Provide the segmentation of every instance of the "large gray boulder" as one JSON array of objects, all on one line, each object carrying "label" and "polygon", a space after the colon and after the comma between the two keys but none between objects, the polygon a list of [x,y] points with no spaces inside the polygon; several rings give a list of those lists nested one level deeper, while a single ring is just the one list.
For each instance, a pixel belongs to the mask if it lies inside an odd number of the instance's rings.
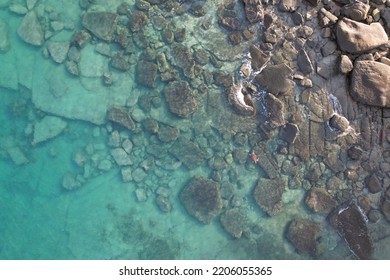
[{"label": "large gray boulder", "polygon": [[29,44],[36,46],[41,46],[44,42],[44,34],[43,29],[39,21],[35,12],[33,11],[29,11],[24,17],[18,29],[18,34],[22,40]]},{"label": "large gray boulder", "polygon": [[373,23],[369,25],[346,18],[344,18],[338,22],[336,30],[336,35],[338,44],[341,50],[351,53],[360,53],[364,52],[380,47],[388,43],[388,37],[384,29],[380,23]]},{"label": "large gray boulder", "polygon": [[352,74],[351,86],[351,90],[350,94],[355,100],[359,102],[367,105],[383,107],[390,107],[390,66],[379,62],[373,61],[356,61],[354,67]]}]

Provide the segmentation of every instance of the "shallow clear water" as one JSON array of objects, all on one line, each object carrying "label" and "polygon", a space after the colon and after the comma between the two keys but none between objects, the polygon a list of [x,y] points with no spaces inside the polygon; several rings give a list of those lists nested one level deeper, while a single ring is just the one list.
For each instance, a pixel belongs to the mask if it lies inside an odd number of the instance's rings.
[{"label": "shallow clear water", "polygon": [[[247,158],[244,162],[230,161],[237,145],[232,136],[231,127],[240,128],[243,124],[231,125],[232,112],[221,92],[211,86],[207,96],[198,95],[199,107],[194,114],[186,118],[178,118],[169,112],[163,96],[163,83],[159,80],[153,90],[138,85],[135,80],[134,67],[127,73],[110,69],[108,58],[95,53],[92,43],[81,51],[80,67],[84,69],[82,77],[72,77],[65,69],[64,65],[55,63],[44,55],[43,47],[34,47],[22,42],[16,31],[23,17],[19,16],[2,7],[0,17],[9,27],[10,50],[0,55],[2,77],[0,89],[0,259],[299,259],[312,257],[297,253],[285,237],[286,226],[292,218],[309,218],[324,225],[321,244],[322,252],[321,258],[351,258],[351,253],[336,233],[329,228],[323,216],[311,216],[303,203],[304,189],[288,189],[284,192],[282,213],[270,218],[260,209],[251,196],[258,177],[265,173],[250,161],[251,139],[256,139],[255,130],[248,132],[249,141],[245,141],[239,148]],[[178,195],[194,175],[218,179],[227,194],[245,213],[249,222],[243,238],[233,239],[221,226],[218,214],[209,225],[205,225],[189,215]],[[200,166],[190,170],[173,156],[171,150],[175,142],[163,143],[141,123],[148,118],[156,119],[161,127],[174,126],[181,136],[194,142],[205,152],[206,158]],[[47,41],[69,41],[74,31],[80,28],[80,9],[77,1],[41,1],[37,3],[46,7],[45,18],[56,12],[60,13],[61,19],[75,23],[74,29],[64,29]],[[132,144],[129,154],[132,162],[129,168],[133,179],[124,183],[120,168],[111,155],[113,131],[119,131],[121,144],[128,139]],[[66,122],[66,127],[59,135],[33,145],[34,126],[46,116],[54,115]],[[105,120],[105,111],[109,102],[129,108],[136,123],[135,131],[130,132]],[[156,201],[160,191],[167,191],[171,210],[167,213],[161,210]],[[104,86],[100,75],[106,71],[112,71],[113,86]],[[71,191],[64,188],[64,176],[76,180],[76,186]],[[111,1],[109,7],[102,1],[96,3],[113,12],[122,1]],[[222,68],[228,71],[237,67],[237,63],[227,64]],[[269,150],[274,152],[277,140],[268,143]],[[218,159],[224,166],[217,169]],[[188,40],[195,44],[196,40],[190,36]],[[18,154],[13,159],[10,150]],[[138,49],[134,56],[140,55]]]}]

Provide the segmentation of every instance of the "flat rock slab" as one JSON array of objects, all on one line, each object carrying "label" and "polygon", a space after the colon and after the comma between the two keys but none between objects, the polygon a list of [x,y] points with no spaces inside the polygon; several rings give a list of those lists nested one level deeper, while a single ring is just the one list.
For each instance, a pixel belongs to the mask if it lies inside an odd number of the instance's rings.
[{"label": "flat rock slab", "polygon": [[371,256],[374,250],[373,244],[370,235],[367,225],[367,219],[360,208],[353,202],[349,202],[351,203],[344,204],[340,206],[331,213],[328,218],[331,225],[336,228],[341,237],[345,240],[348,245],[350,249],[355,255],[358,259],[369,259]]},{"label": "flat rock slab", "polygon": [[390,107],[390,66],[379,62],[373,61],[356,61],[354,67],[352,74],[351,85],[351,89],[350,93],[353,98],[357,101],[364,104],[373,106],[386,107]]},{"label": "flat rock slab", "polygon": [[193,216],[201,222],[205,224],[209,224],[216,215],[218,214],[222,207],[222,202],[219,184],[212,180],[202,177],[194,177],[185,187],[181,192],[179,196],[182,203],[183,203],[189,214]]},{"label": "flat rock slab", "polygon": [[[32,102],[36,108],[50,114],[71,119],[87,121],[95,124],[100,125],[105,123],[108,109],[115,105],[124,106],[130,97],[128,92],[134,87],[133,81],[125,74],[120,73],[113,75],[114,83],[111,87],[101,87],[101,77],[95,78],[72,78],[66,73],[62,67],[59,67],[49,60],[44,60],[37,63],[33,69]],[[138,94],[133,91],[133,95]]]},{"label": "flat rock slab", "polygon": [[82,20],[82,25],[97,37],[103,40],[107,41],[111,41],[113,37],[119,17],[117,14],[108,12],[90,12],[85,14]]},{"label": "flat rock slab", "polygon": [[61,118],[54,116],[45,116],[45,117],[34,125],[34,131],[32,144],[34,145],[48,140],[53,138],[59,135],[67,126],[67,122],[65,121]]},{"label": "flat rock slab", "polygon": [[270,216],[274,216],[280,212],[282,207],[282,195],[287,185],[287,181],[281,178],[270,179],[260,178],[258,181],[253,193],[256,202],[260,207],[263,210]]},{"label": "flat rock slab", "polygon": [[344,18],[338,22],[336,32],[337,41],[339,46],[341,50],[351,53],[360,53],[365,52],[384,45],[388,43],[388,37],[384,29],[380,23],[373,23],[369,25],[346,18]]},{"label": "flat rock slab", "polygon": [[17,32],[21,39],[27,43],[35,46],[39,46],[43,45],[44,41],[44,32],[42,27],[35,12],[33,11],[29,11],[24,17],[19,27]]},{"label": "flat rock slab", "polygon": [[273,65],[269,65],[260,73],[255,77],[256,81],[262,86],[266,88],[269,92],[275,95],[284,94],[290,93],[293,89],[294,83],[292,80],[292,69],[284,63],[283,64]]}]

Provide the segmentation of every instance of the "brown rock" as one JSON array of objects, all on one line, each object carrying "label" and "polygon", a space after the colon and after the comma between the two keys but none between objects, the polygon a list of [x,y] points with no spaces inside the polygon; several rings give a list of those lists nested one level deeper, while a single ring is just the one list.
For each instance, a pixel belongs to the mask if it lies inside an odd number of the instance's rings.
[{"label": "brown rock", "polygon": [[111,121],[122,126],[123,127],[128,129],[132,132],[135,128],[135,124],[129,112],[126,108],[117,106],[113,106],[115,107],[110,108],[108,112],[107,113],[107,120]]},{"label": "brown rock", "polygon": [[338,207],[330,214],[328,218],[331,225],[337,230],[340,235],[346,242],[350,249],[358,259],[369,259],[371,256],[374,250],[373,244],[370,235],[367,225],[367,219],[361,209],[353,202],[349,202]]},{"label": "brown rock", "polygon": [[373,61],[356,61],[354,67],[352,74],[351,85],[351,96],[357,101],[363,104],[374,106],[385,107],[390,107],[390,66],[379,62]]},{"label": "brown rock", "polygon": [[304,219],[298,219],[290,222],[287,232],[287,237],[288,239],[300,253],[307,253],[314,257],[318,255],[317,241],[318,235],[320,230],[318,225],[310,220]]},{"label": "brown rock", "polygon": [[306,197],[305,200],[306,205],[314,212],[317,213],[328,213],[336,206],[336,202],[326,190],[321,188],[311,188]]},{"label": "brown rock", "polygon": [[264,100],[264,104],[266,112],[268,124],[272,129],[274,129],[278,127],[283,126],[287,123],[286,122],[284,114],[284,105],[282,101],[281,101],[271,93],[269,93],[265,95]]},{"label": "brown rock", "polygon": [[256,81],[262,86],[266,88],[269,92],[275,95],[284,94],[288,94],[292,92],[294,86],[294,82],[292,80],[292,69],[284,63],[277,65],[269,65],[260,73],[255,77]]},{"label": "brown rock", "polygon": [[343,116],[340,115],[336,113],[330,118],[329,122],[332,127],[337,129],[342,132],[345,132],[349,127],[350,126],[349,123],[348,119],[347,119]]},{"label": "brown rock", "polygon": [[280,178],[270,179],[260,178],[258,181],[253,193],[256,202],[260,207],[263,210],[270,216],[274,216],[280,212],[282,207],[282,195],[287,185],[287,181]]},{"label": "brown rock", "polygon": [[358,1],[355,2],[350,4],[345,5],[342,9],[342,11],[346,17],[350,18],[350,19],[358,21],[362,21],[366,19],[371,5]]},{"label": "brown rock", "polygon": [[374,194],[382,191],[382,184],[380,180],[376,174],[375,173],[370,175],[366,178],[366,186],[371,193],[375,193]]},{"label": "brown rock", "polygon": [[390,200],[386,199],[385,199],[382,204],[381,209],[381,210],[385,217],[387,221],[390,221]]},{"label": "brown rock", "polygon": [[281,129],[280,134],[280,138],[285,141],[291,144],[293,144],[295,141],[299,133],[299,129],[297,125],[292,123],[286,123],[286,125]]},{"label": "brown rock", "polygon": [[387,44],[388,40],[388,36],[383,28],[380,23],[373,23],[369,25],[345,18],[338,22],[336,32],[337,41],[339,46],[341,50],[351,53],[360,53],[369,51]]},{"label": "brown rock", "polygon": [[219,184],[212,180],[202,177],[193,177],[189,183],[185,187],[181,192],[179,196],[182,203],[183,203],[189,214],[193,216],[201,222],[205,224],[209,224],[216,215],[218,214],[222,207],[222,202],[221,197],[220,188]]},{"label": "brown rock", "polygon": [[269,59],[269,56],[264,53],[264,52],[254,45],[253,44],[249,47],[249,51],[251,58],[251,65],[254,70],[256,70],[256,71],[261,69]]},{"label": "brown rock", "polygon": [[174,81],[166,85],[164,89],[164,95],[167,101],[169,109],[172,113],[176,115],[181,117],[185,117],[195,112],[198,106],[193,92],[191,90],[187,82],[183,81]]}]

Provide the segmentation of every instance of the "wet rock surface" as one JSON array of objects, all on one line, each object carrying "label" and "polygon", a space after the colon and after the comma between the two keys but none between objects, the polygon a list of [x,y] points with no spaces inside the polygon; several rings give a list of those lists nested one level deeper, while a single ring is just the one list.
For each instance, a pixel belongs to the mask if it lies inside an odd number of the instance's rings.
[{"label": "wet rock surface", "polygon": [[373,245],[367,225],[367,221],[365,216],[360,208],[353,202],[339,206],[334,212],[332,212],[328,218],[332,226],[336,228],[341,237],[345,240],[351,250],[358,259],[370,259],[374,249]]},{"label": "wet rock surface", "polygon": [[203,177],[194,177],[185,187],[180,193],[180,200],[184,205],[189,214],[193,216],[201,222],[205,224],[209,224],[222,208],[222,203],[219,184],[214,181]]},{"label": "wet rock surface", "polygon": [[309,254],[314,257],[316,257],[318,253],[318,247],[317,240],[319,236],[320,229],[317,224],[309,220],[297,219],[299,220],[294,220],[289,223],[287,230],[287,239],[291,242],[298,252],[303,253]]},{"label": "wet rock surface", "polygon": [[183,81],[174,81],[166,85],[164,89],[164,95],[167,101],[169,109],[172,113],[180,117],[185,117],[195,112],[198,106],[196,100],[192,91],[187,82]]},{"label": "wet rock surface", "polygon": [[270,216],[274,216],[280,212],[282,207],[282,195],[287,185],[285,180],[281,178],[270,179],[260,178],[258,181],[253,193],[256,202],[260,207],[264,211]]}]

